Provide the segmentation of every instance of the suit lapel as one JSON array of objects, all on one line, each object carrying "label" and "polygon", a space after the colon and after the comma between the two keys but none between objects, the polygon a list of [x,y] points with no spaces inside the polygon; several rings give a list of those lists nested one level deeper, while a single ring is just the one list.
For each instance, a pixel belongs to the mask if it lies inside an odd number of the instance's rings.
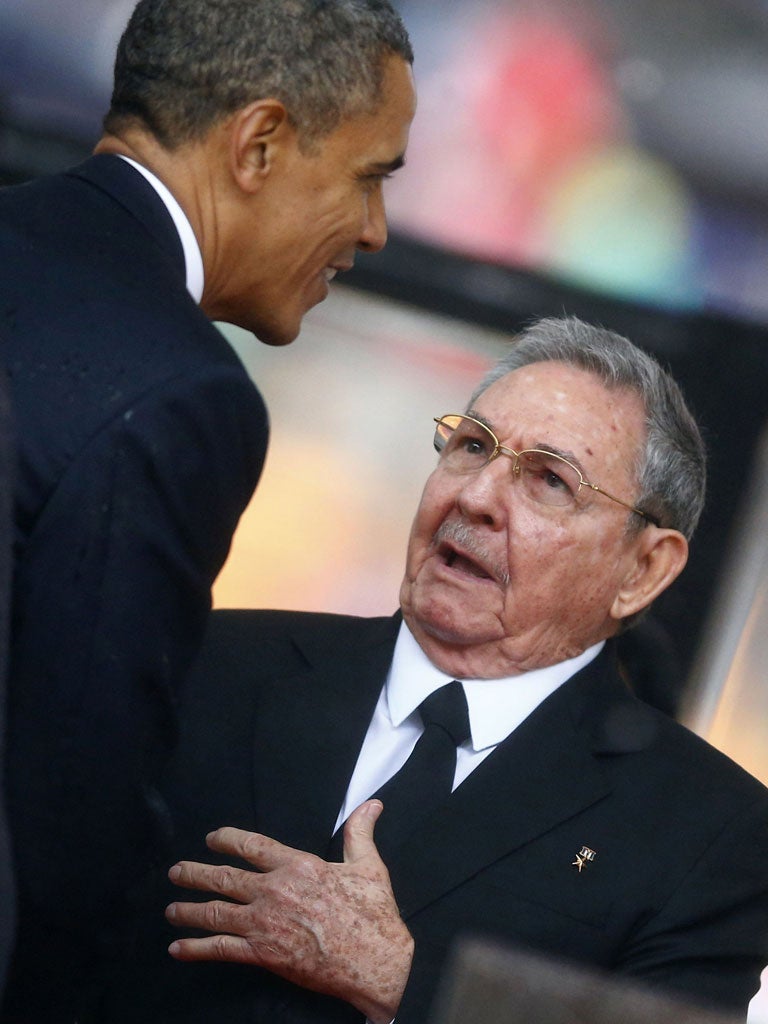
[{"label": "suit lapel", "polygon": [[281,679],[279,686],[268,686],[257,710],[254,755],[256,817],[261,831],[294,847],[325,855],[333,828],[392,657],[400,617],[389,619],[328,621],[328,631],[322,638],[294,635],[294,644],[308,668],[294,672]]},{"label": "suit lapel", "polygon": [[[638,730],[629,729],[632,740],[627,748],[627,732],[611,737],[604,726],[616,718],[616,709],[636,708],[636,716],[643,718],[642,706],[631,700],[611,668],[612,654],[608,651],[553,694],[467,778],[441,810],[417,829],[388,866],[401,912],[406,918],[479,871],[605,797],[611,791],[595,755],[598,751],[618,753],[637,747]],[[589,706],[589,718],[583,714]]]}]

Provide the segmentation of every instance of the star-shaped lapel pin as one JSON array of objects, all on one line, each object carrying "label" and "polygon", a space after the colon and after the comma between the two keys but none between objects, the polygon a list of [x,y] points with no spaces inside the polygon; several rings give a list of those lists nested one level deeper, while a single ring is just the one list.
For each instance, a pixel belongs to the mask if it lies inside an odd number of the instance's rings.
[{"label": "star-shaped lapel pin", "polygon": [[571,865],[578,867],[578,872],[580,873],[587,863],[594,861],[596,856],[596,851],[593,850],[586,846],[582,846],[578,854],[576,854],[576,859]]}]

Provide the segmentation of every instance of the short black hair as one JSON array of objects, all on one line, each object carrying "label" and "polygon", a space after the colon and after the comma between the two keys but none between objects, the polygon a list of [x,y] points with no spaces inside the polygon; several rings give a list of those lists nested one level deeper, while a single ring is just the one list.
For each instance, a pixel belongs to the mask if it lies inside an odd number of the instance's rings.
[{"label": "short black hair", "polygon": [[118,45],[111,105],[103,123],[106,131],[116,135],[126,123],[138,122],[169,149],[204,136],[214,124],[257,99],[271,97],[283,103],[303,142],[310,143],[333,130],[342,119],[375,110],[379,103],[386,58],[395,55],[412,64],[413,53],[406,29],[389,0],[139,0]]}]

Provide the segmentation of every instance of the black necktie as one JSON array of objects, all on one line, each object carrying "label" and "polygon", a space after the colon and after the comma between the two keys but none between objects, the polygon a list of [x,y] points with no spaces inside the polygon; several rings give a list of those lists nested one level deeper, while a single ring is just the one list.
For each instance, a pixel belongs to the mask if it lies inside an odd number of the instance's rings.
[{"label": "black necktie", "polygon": [[[455,774],[457,749],[470,735],[467,704],[462,685],[455,680],[429,695],[418,708],[425,728],[407,761],[373,796],[382,800],[384,809],[376,825],[374,837],[378,849],[385,863],[390,855],[412,831],[414,825],[445,801],[451,793]],[[329,859],[341,860],[343,848],[342,827],[331,842]]]}]

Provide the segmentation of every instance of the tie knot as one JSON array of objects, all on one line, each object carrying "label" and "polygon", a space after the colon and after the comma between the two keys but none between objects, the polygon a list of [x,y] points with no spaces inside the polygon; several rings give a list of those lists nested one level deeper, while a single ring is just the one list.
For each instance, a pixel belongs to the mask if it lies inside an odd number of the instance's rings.
[{"label": "tie knot", "polygon": [[470,738],[470,730],[467,704],[462,685],[458,681],[454,680],[431,693],[420,705],[419,709],[425,728],[430,725],[440,726],[451,738],[457,747]]}]

